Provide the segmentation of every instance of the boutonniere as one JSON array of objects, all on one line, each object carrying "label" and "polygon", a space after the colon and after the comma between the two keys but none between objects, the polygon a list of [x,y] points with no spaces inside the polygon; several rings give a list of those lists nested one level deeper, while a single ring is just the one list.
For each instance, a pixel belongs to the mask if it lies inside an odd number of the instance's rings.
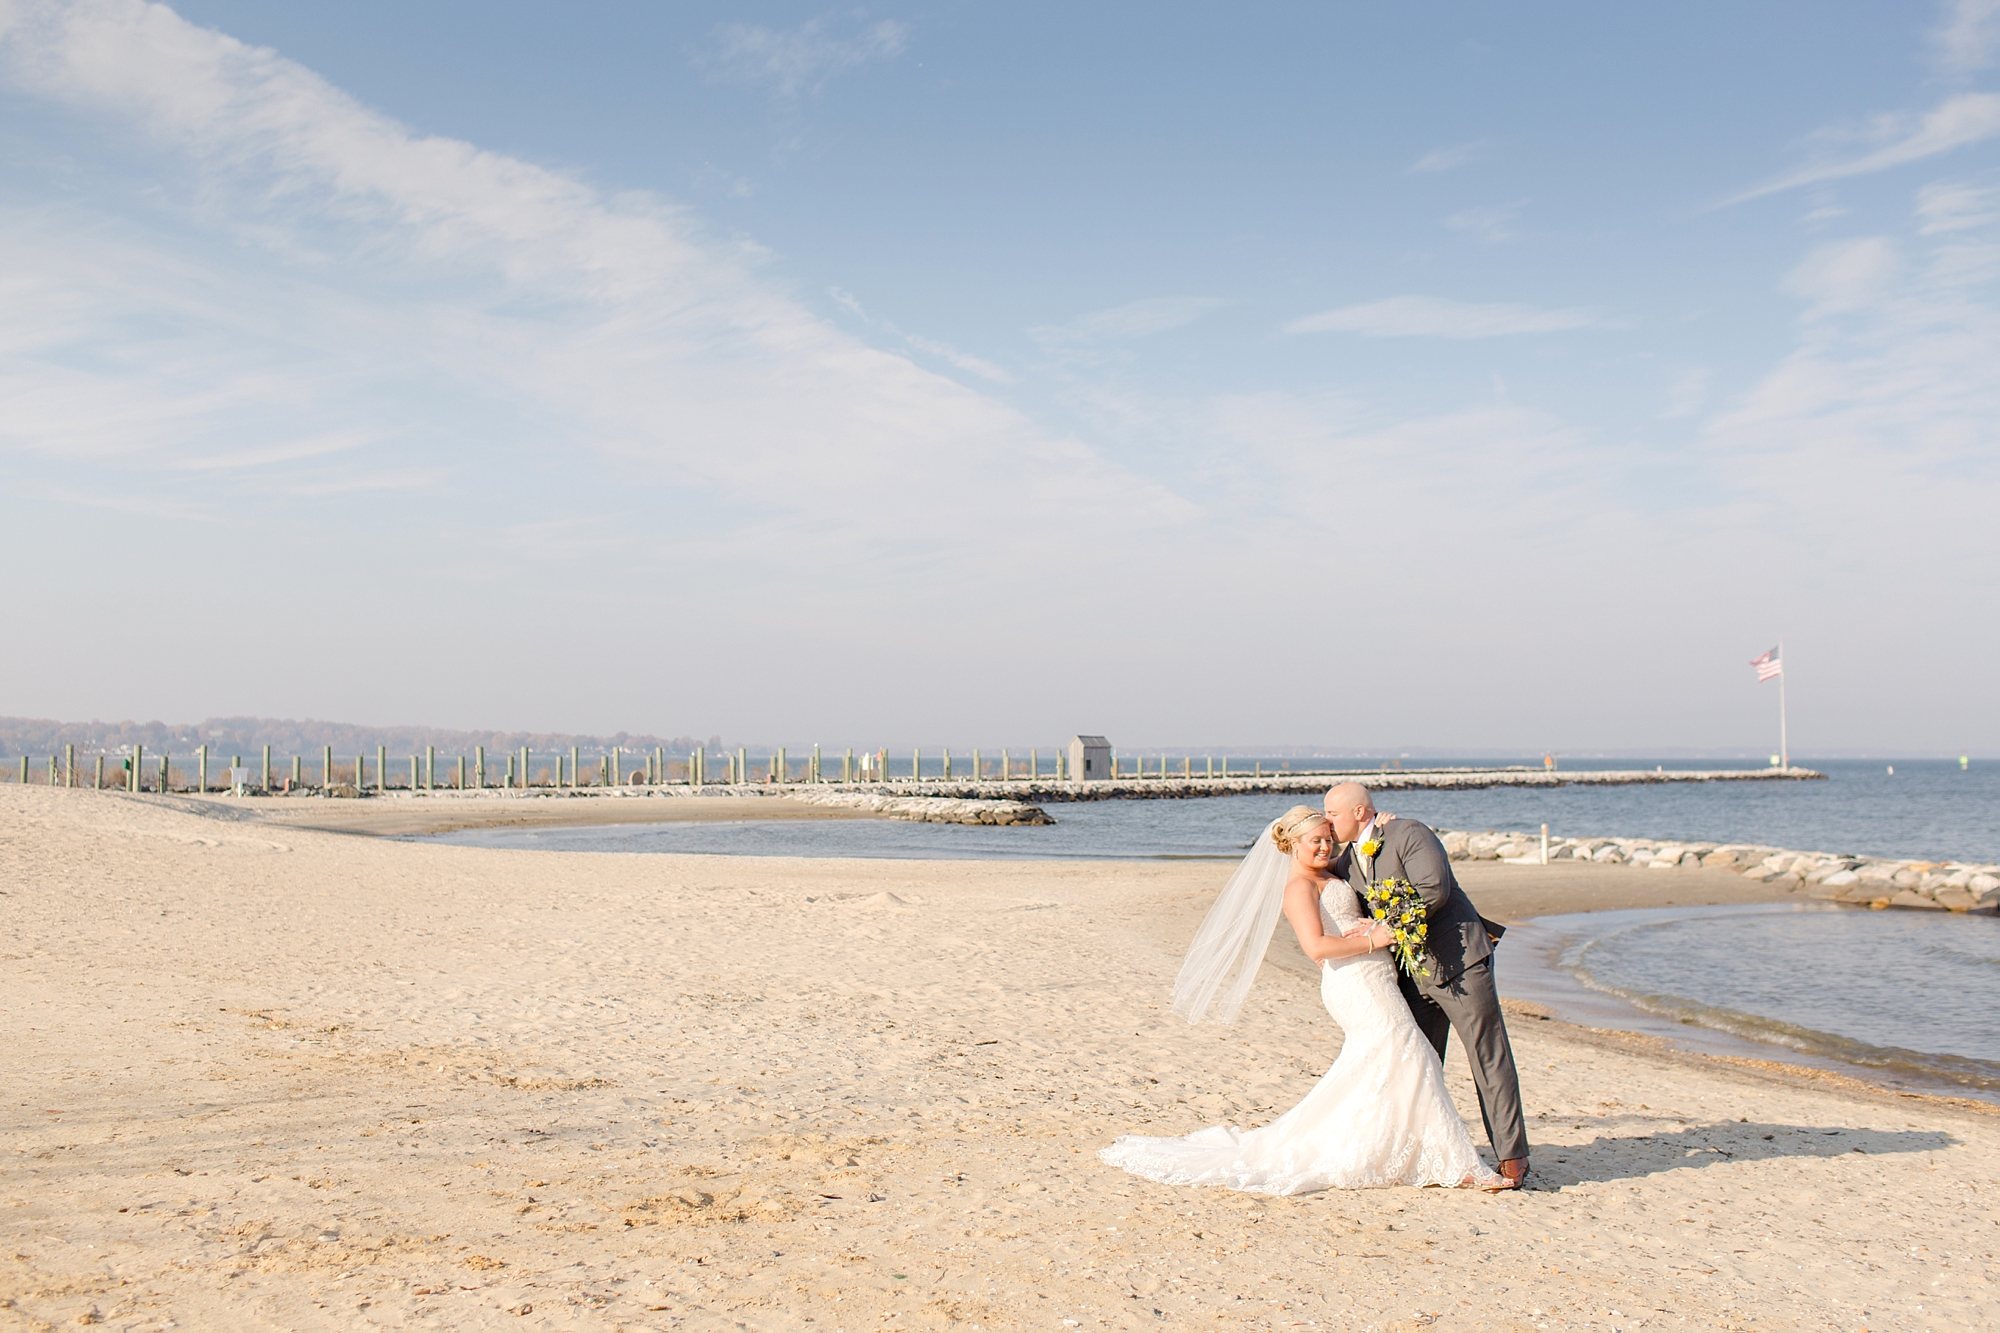
[{"label": "boutonniere", "polygon": [[1378,855],[1382,847],[1382,839],[1376,835],[1358,844],[1361,854],[1371,860]]}]

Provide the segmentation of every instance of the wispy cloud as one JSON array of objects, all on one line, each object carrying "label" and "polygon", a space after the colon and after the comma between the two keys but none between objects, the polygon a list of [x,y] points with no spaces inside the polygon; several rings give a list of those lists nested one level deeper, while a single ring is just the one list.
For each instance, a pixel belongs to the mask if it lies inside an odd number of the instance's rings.
[{"label": "wispy cloud", "polygon": [[176,459],[170,466],[182,471],[237,471],[260,468],[362,448],[377,441],[380,437],[371,432],[348,430],[296,440],[272,443],[260,447],[216,455],[201,455]]},{"label": "wispy cloud", "polygon": [[822,16],[789,28],[773,28],[758,24],[726,24],[716,31],[716,48],[701,59],[704,64],[740,81],[768,84],[783,97],[819,92],[833,76],[862,65],[895,57],[907,48],[909,27],[892,19],[857,25],[843,33],[835,16]]},{"label": "wispy cloud", "polygon": [[1527,202],[1522,200],[1506,204],[1479,206],[1462,210],[1445,218],[1444,224],[1449,228],[1470,234],[1489,244],[1496,244],[1518,238],[1519,233],[1514,230],[1513,221]]},{"label": "wispy cloud", "polygon": [[1411,174],[1421,174],[1445,172],[1467,164],[1481,155],[1486,145],[1486,140],[1475,140],[1460,144],[1430,150],[1411,163],[1405,170]]},{"label": "wispy cloud", "polygon": [[1296,319],[1283,327],[1287,333],[1348,332],[1374,337],[1431,336],[1464,339],[1566,331],[1601,323],[1596,312],[1582,308],[1545,309],[1519,304],[1479,304],[1410,295],[1344,307]]},{"label": "wispy cloud", "polygon": [[1953,96],[1912,124],[1906,117],[1886,117],[1877,122],[1870,134],[1880,145],[1859,155],[1817,162],[1725,199],[1718,207],[1726,207],[1801,186],[1879,172],[1961,148],[2000,135],[2000,94],[1970,93]]},{"label": "wispy cloud", "polygon": [[[111,458],[187,486],[242,482],[291,495],[419,486],[461,467],[483,487],[523,486],[509,502],[533,505],[590,462],[633,484],[710,497],[803,532],[828,505],[869,511],[929,492],[962,494],[974,508],[1017,524],[1051,524],[1091,494],[1126,513],[1177,522],[1192,506],[996,402],[822,321],[760,275],[762,253],[708,234],[682,210],[643,195],[605,195],[574,178],[458,141],[415,134],[273,52],[234,41],[135,0],[0,7],[0,77],[15,91],[79,109],[151,143],[144,194],[160,206],[166,226],[54,208],[1,214],[0,447],[52,459]],[[319,446],[300,444],[302,420],[322,442],[395,439],[395,457],[358,443],[339,475],[272,474]],[[961,518],[900,524],[897,540],[957,534]],[[889,554],[863,527],[848,532],[853,559]],[[556,455],[571,460],[551,482],[527,482]],[[884,51],[901,39],[879,32],[863,48]]]},{"label": "wispy cloud", "polygon": [[2000,54],[2000,0],[1951,0],[1946,4],[1943,21],[1932,35],[1939,65],[1951,73],[1966,73],[1986,67]]},{"label": "wispy cloud", "polygon": [[1844,240],[1816,248],[1785,278],[1784,289],[1807,303],[1808,314],[1827,314],[1847,312],[1875,305],[1903,268],[1895,243],[1884,236]]},{"label": "wispy cloud", "polygon": [[1088,343],[1117,341],[1160,333],[1187,325],[1227,302],[1217,298],[1177,296],[1141,300],[1080,316],[1064,324],[1041,326],[1031,331],[1043,343]]},{"label": "wispy cloud", "polygon": [[947,344],[917,335],[904,334],[905,343],[914,350],[995,383],[1010,384],[1014,382],[1014,376],[1004,368],[990,361],[959,350]]},{"label": "wispy cloud", "polygon": [[1975,186],[1958,182],[1937,182],[1923,188],[1918,194],[1917,207],[1923,235],[1959,232],[1990,224],[2000,219],[2000,188]]},{"label": "wispy cloud", "polygon": [[1009,371],[993,362],[965,352],[938,340],[904,331],[891,322],[873,314],[865,308],[857,297],[841,288],[828,288],[828,293],[836,303],[867,325],[900,340],[903,345],[918,353],[998,384],[1012,384],[1015,378]]},{"label": "wispy cloud", "polygon": [[1668,420],[1693,417],[1707,404],[1712,373],[1711,369],[1695,367],[1683,370],[1675,375],[1668,387],[1666,405],[1660,416]]}]

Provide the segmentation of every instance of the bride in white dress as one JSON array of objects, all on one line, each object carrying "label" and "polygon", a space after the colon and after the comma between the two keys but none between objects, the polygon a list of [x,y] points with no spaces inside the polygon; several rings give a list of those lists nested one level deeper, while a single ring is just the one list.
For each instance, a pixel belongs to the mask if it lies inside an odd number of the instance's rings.
[{"label": "bride in white dress", "polygon": [[1386,926],[1368,920],[1350,888],[1330,871],[1339,848],[1323,813],[1298,805],[1267,828],[1207,915],[1175,985],[1176,1011],[1196,1023],[1213,1007],[1224,1023],[1232,1023],[1267,950],[1280,907],[1291,921],[1305,954],[1321,966],[1321,999],[1345,1035],[1337,1060],[1304,1099],[1278,1119],[1254,1130],[1219,1124],[1180,1138],[1122,1136],[1098,1155],[1106,1162],[1165,1184],[1218,1184],[1241,1190],[1286,1196],[1329,1188],[1450,1185],[1499,1190],[1513,1185],[1482,1162],[1446,1089],[1438,1055],[1416,1026],[1398,987]]}]

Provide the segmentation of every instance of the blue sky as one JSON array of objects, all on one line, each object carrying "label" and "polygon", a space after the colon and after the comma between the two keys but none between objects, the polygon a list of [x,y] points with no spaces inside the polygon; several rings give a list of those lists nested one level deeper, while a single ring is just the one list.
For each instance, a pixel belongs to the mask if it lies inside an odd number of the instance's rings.
[{"label": "blue sky", "polygon": [[1991,676],[2000,340],[2000,4],[1290,8],[950,7],[132,4],[0,0],[0,499],[20,570],[7,665],[0,712],[68,717],[263,714],[473,726],[680,731],[795,744],[1034,744],[1093,729],[1135,746],[1320,743],[1345,747],[1766,747],[1774,701],[1745,662],[1784,637],[1797,750],[2000,751]]}]

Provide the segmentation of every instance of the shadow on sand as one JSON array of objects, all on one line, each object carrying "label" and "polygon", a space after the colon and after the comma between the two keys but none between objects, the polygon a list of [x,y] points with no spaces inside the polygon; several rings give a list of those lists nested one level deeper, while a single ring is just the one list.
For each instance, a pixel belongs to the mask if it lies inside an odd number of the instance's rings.
[{"label": "shadow on sand", "polygon": [[1542,1145],[1533,1149],[1530,1188],[1557,1189],[1573,1184],[1635,1178],[1677,1169],[1777,1158],[1832,1158],[1851,1154],[1872,1155],[1936,1151],[1959,1144],[1953,1135],[1936,1131],[1833,1128],[1754,1122],[1726,1122],[1710,1125],[1690,1125],[1630,1136],[1601,1136],[1583,1145]]}]

